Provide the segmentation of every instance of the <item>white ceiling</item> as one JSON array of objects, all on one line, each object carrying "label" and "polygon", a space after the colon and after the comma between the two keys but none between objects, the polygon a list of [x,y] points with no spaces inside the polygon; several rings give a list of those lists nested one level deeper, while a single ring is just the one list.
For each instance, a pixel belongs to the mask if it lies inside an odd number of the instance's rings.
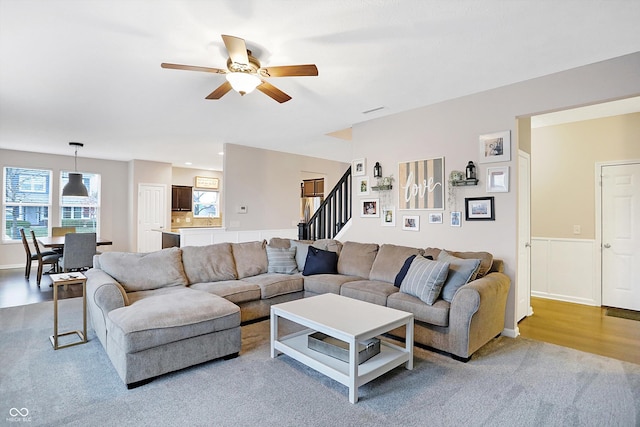
[{"label": "white ceiling", "polygon": [[[229,0],[207,1],[134,0],[0,0],[0,148],[73,155],[69,140],[85,143],[78,156],[121,160],[140,159],[169,162],[179,167],[192,161],[192,167],[222,169],[222,143],[233,143],[347,161],[352,157],[351,142],[325,134],[348,128],[356,123],[461,96],[640,51],[640,0],[484,0]],[[233,91],[217,101],[203,99],[224,80],[224,76],[206,73],[161,69],[161,61],[224,68],[227,56],[220,34],[240,36],[264,65],[317,64],[319,77],[271,78],[270,82],[294,98],[281,105],[257,91],[242,97]],[[362,113],[380,107],[385,108],[366,114]]]}]

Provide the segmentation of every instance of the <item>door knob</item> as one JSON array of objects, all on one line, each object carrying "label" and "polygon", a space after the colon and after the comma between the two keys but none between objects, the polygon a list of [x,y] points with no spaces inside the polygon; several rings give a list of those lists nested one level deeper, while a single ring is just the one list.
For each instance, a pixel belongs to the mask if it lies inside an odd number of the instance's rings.
[{"label": "door knob", "polygon": [[604,243],[604,248],[611,248],[611,245],[607,243],[605,245]]},{"label": "door knob", "polygon": [[531,245],[529,242],[528,242],[526,242],[524,246],[527,248],[532,246]]}]

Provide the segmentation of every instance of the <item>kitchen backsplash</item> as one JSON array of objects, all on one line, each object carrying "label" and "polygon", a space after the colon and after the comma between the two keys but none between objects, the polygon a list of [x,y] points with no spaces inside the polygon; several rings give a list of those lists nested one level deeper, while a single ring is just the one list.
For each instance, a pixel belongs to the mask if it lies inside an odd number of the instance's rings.
[{"label": "kitchen backsplash", "polygon": [[172,212],[171,225],[172,228],[202,227],[222,227],[222,217],[214,218],[210,218],[206,217],[204,218],[194,217],[192,212]]}]

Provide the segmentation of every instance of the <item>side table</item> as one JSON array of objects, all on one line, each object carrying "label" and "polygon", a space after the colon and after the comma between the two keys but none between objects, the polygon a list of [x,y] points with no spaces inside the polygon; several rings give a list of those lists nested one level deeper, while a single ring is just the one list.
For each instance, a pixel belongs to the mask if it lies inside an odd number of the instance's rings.
[{"label": "side table", "polygon": [[[86,300],[86,277],[81,273],[65,273],[63,274],[51,274],[50,277],[52,281],[53,289],[54,317],[54,334],[50,336],[50,340],[55,350],[72,346],[85,343],[87,342],[87,323]],[[58,333],[58,286],[81,284],[83,288],[83,331],[76,330],[62,333]],[[59,345],[58,341],[59,337],[76,334],[81,340],[67,344]]]}]

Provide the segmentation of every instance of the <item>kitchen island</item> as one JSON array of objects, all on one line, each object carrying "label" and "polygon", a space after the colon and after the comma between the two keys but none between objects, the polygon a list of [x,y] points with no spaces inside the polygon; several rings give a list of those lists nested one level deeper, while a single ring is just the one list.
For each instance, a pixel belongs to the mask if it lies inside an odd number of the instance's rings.
[{"label": "kitchen island", "polygon": [[162,233],[162,248],[174,247],[197,246],[203,246],[218,243],[227,242],[238,243],[243,242],[265,240],[269,241],[273,237],[297,239],[297,228],[287,229],[261,230],[228,230],[223,227],[187,227],[185,228],[159,229],[154,230]]}]

